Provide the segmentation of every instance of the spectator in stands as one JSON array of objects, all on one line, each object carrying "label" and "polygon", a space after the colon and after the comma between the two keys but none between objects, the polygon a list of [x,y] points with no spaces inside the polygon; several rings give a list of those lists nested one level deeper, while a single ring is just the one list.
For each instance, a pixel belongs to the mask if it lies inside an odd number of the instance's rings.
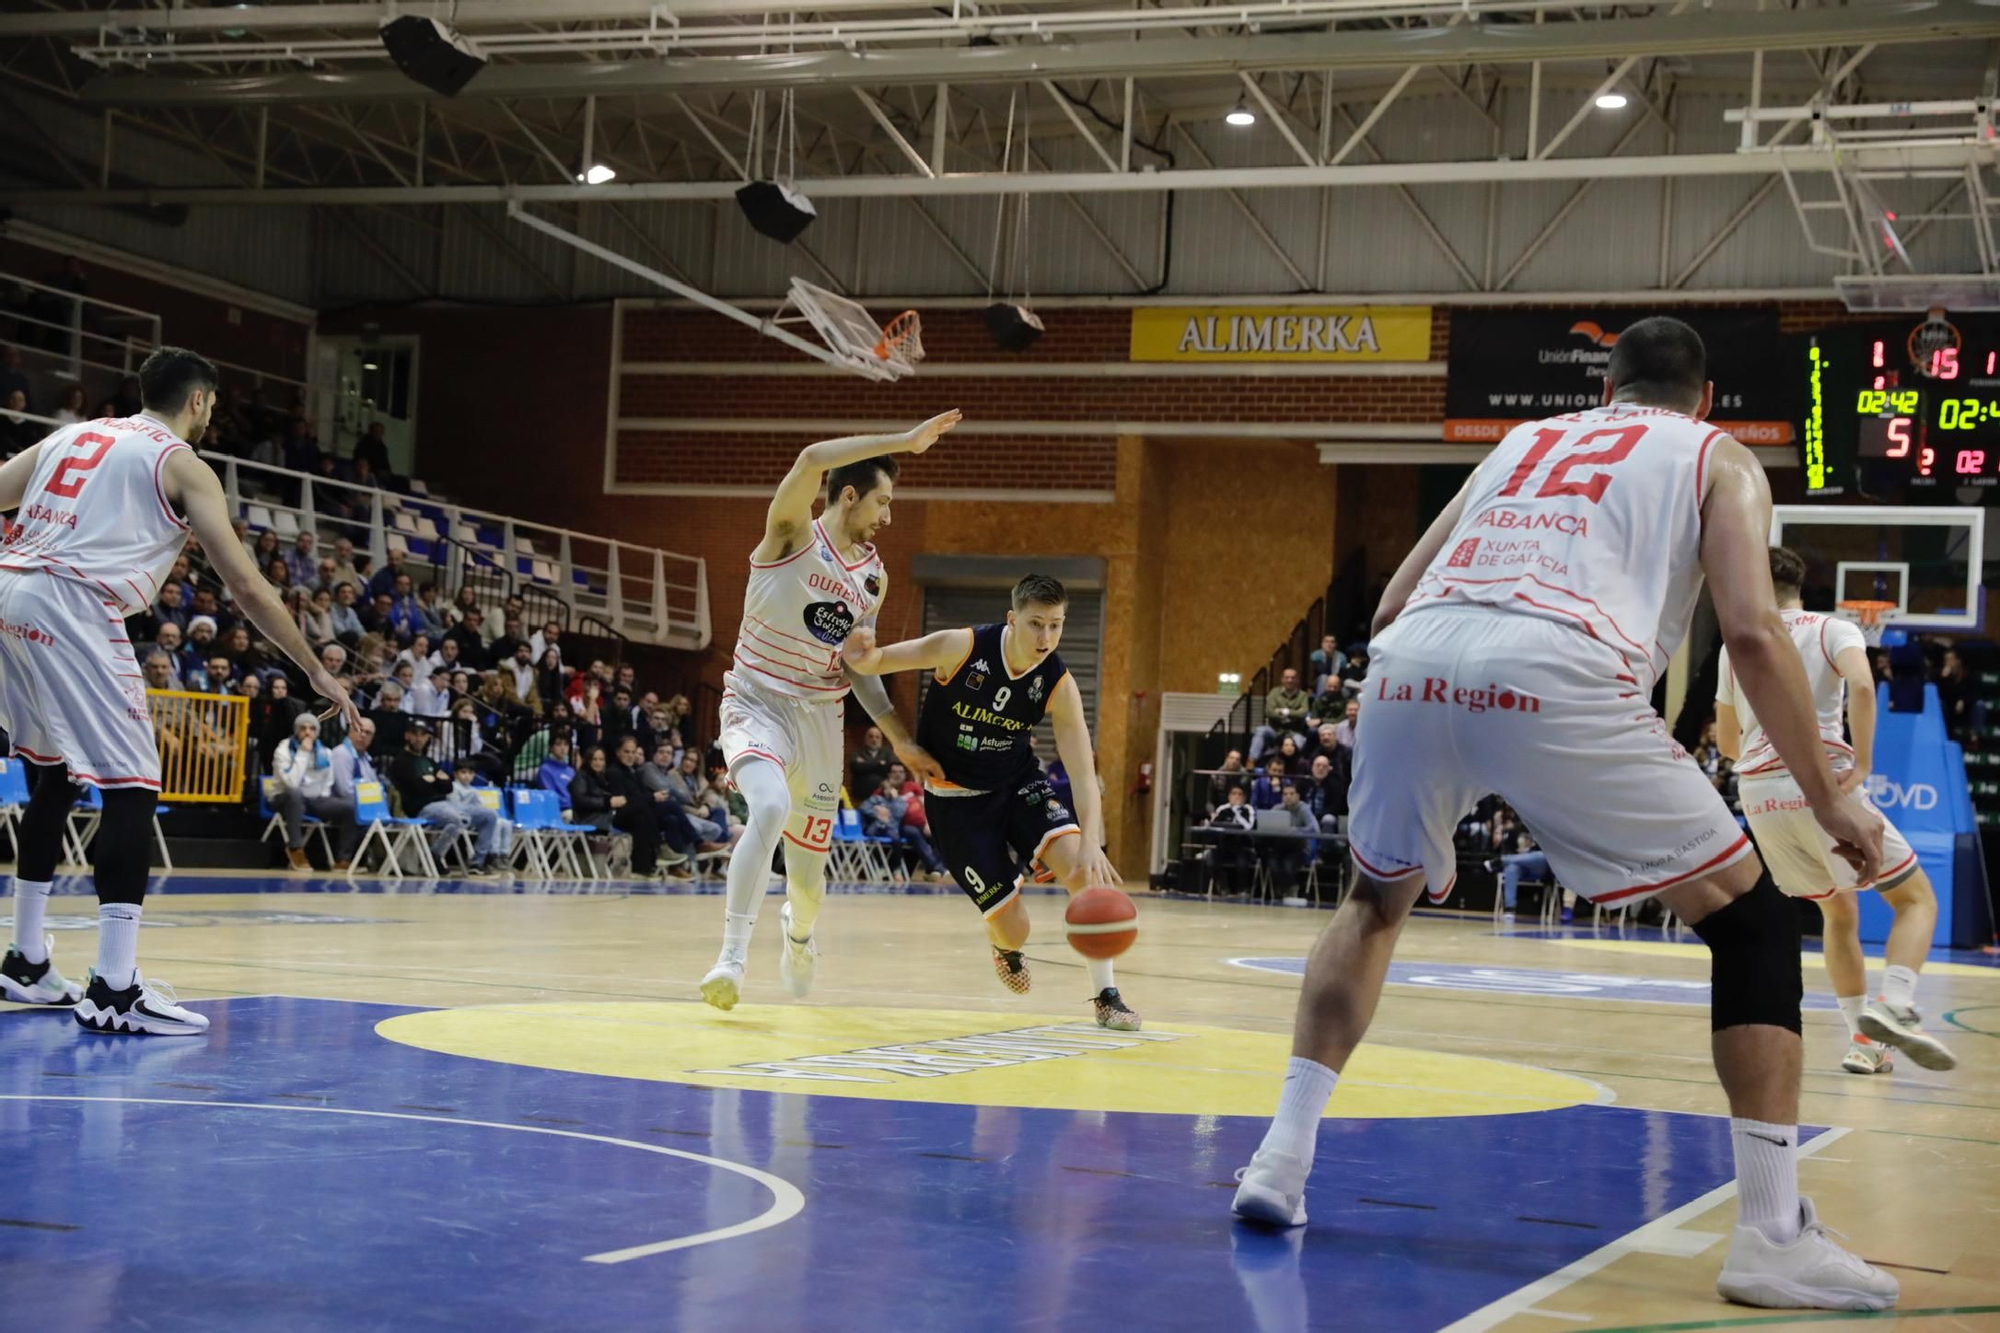
[{"label": "spectator in stands", "polygon": [[365,631],[355,607],[355,584],[343,580],[336,583],[329,613],[333,639],[350,646],[359,639]]},{"label": "spectator in stands", "polygon": [[[535,659],[539,662],[545,658],[546,653],[552,650],[556,652],[558,666],[562,662],[560,645],[561,627],[555,620],[544,622],[542,629],[531,636],[531,648]],[[544,697],[551,698],[545,690]]]},{"label": "spectator in stands", "polygon": [[24,405],[29,399],[32,389],[30,378],[22,368],[22,356],[18,347],[10,343],[0,348],[0,398],[4,398],[18,391],[22,396]]},{"label": "spectator in stands", "polygon": [[197,615],[189,619],[185,646],[181,649],[179,674],[191,690],[202,690],[206,686],[193,682],[206,679],[205,671],[211,650],[215,645],[216,622],[212,617]]},{"label": "spectator in stands", "polygon": [[475,605],[464,612],[457,624],[446,630],[443,642],[458,644],[460,657],[474,668],[482,668],[486,662],[486,641],[482,631],[483,612]]},{"label": "spectator in stands", "polygon": [[394,683],[401,695],[403,711],[431,716],[440,715],[437,710],[416,707],[414,669],[411,663],[398,660],[391,669],[389,681]]},{"label": "spectator in stands", "polygon": [[481,791],[493,792],[496,784],[486,778],[474,756],[461,754],[453,764],[453,783],[449,801],[458,808],[475,830],[474,863],[484,870],[498,872],[511,865],[515,826],[497,810],[497,792],[494,804],[490,804]]},{"label": "spectator in stands", "polygon": [[[901,842],[905,804],[901,795],[900,765],[892,764],[879,783],[862,800],[859,810],[864,836],[875,839],[883,839],[900,846]],[[890,782],[891,774],[899,778],[893,787]]]},{"label": "spectator in stands", "polygon": [[[899,786],[899,793],[904,805],[902,829],[902,839],[937,883],[949,883],[952,877],[931,842],[924,791],[921,783],[904,775]],[[891,765],[890,776],[892,780],[903,770],[900,764]],[[742,824],[735,824],[731,829],[732,839],[740,835]]]},{"label": "spectator in stands", "polygon": [[850,764],[850,792],[864,796],[876,790],[886,778],[890,765],[896,761],[893,748],[887,745],[884,734],[878,727],[870,726],[864,731],[861,746],[855,751]]},{"label": "spectator in stands", "polygon": [[365,634],[386,636],[393,633],[390,621],[394,598],[390,592],[384,591],[373,596],[369,605],[360,610],[359,619]]},{"label": "spectator in stands", "polygon": [[716,846],[733,846],[741,830],[731,830],[726,802],[712,801],[705,794],[709,789],[701,771],[700,756],[692,751],[682,751],[677,757],[671,743],[663,741],[655,747],[653,766],[663,765],[667,768],[668,793],[686,812],[700,842]]},{"label": "spectator in stands", "polygon": [[522,699],[516,691],[512,673],[502,668],[482,673],[476,695],[484,709],[512,726],[535,716],[538,710]]},{"label": "spectator in stands", "polygon": [[1316,695],[1326,690],[1328,678],[1332,678],[1337,691],[1340,677],[1346,665],[1346,656],[1339,650],[1334,634],[1325,634],[1321,640],[1320,647],[1310,655],[1309,662],[1310,690]]},{"label": "spectator in stands", "polygon": [[[358,483],[364,475],[374,478],[388,477],[392,471],[386,444],[384,422],[377,421],[370,424],[363,435],[356,440],[352,456]],[[381,484],[379,480],[371,480],[368,484]]]},{"label": "spectator in stands", "polygon": [[494,742],[494,730],[481,718],[478,703],[470,697],[456,699],[450,710],[449,723],[457,739],[461,757],[473,760],[478,771],[492,781],[504,780],[505,773],[504,757]]},{"label": "spectator in stands", "polygon": [[281,594],[291,587],[290,570],[285,558],[281,555],[272,557],[264,568],[266,578]]},{"label": "spectator in stands", "polygon": [[[746,827],[744,813],[738,811],[733,799],[735,795],[725,767],[718,765],[711,770],[699,795],[703,804],[712,811],[721,811],[726,821],[728,839],[732,846],[740,839]],[[747,813],[747,803],[743,809]]]},{"label": "spectator in stands", "polygon": [[163,597],[170,594],[176,598],[179,609],[184,613],[192,603],[193,594],[192,569],[189,557],[184,553],[177,557],[171,566],[162,593]]},{"label": "spectator in stands", "polygon": [[1214,843],[1206,855],[1211,874],[1219,871],[1228,892],[1239,893],[1247,891],[1249,874],[1254,863],[1252,840],[1243,836],[1255,829],[1255,811],[1245,800],[1245,791],[1241,783],[1232,783],[1227,789],[1224,803],[1218,807],[1208,822],[1208,828],[1217,831],[1205,840]]},{"label": "spectator in stands", "polygon": [[1309,737],[1307,743],[1300,751],[1300,757],[1295,772],[1302,773],[1309,770],[1315,757],[1340,749],[1337,733],[1337,724],[1330,720],[1321,722]]},{"label": "spectator in stands", "polygon": [[1254,809],[1274,808],[1281,803],[1283,790],[1285,786],[1286,764],[1281,758],[1274,757],[1266,761],[1264,772],[1253,784],[1252,803]]},{"label": "spectator in stands", "polygon": [[182,688],[173,673],[173,657],[167,652],[156,647],[146,655],[141,665],[145,688],[149,691],[177,690]]},{"label": "spectator in stands", "polygon": [[1248,775],[1244,767],[1242,752],[1232,748],[1227,753],[1220,768],[1210,777],[1210,804],[1211,810],[1225,804],[1229,787],[1248,781]]},{"label": "spectator in stands", "polygon": [[1358,699],[1349,698],[1344,706],[1344,714],[1342,720],[1335,725],[1335,734],[1338,744],[1349,752],[1350,758],[1355,742],[1355,733],[1360,707]]},{"label": "spectator in stands", "polygon": [[217,635],[237,625],[237,617],[219,602],[216,593],[210,588],[197,586],[190,607],[190,629],[193,624],[193,617],[204,616],[210,619]]},{"label": "spectator in stands", "polygon": [[571,785],[576,771],[571,761],[571,742],[567,736],[555,735],[550,738],[548,752],[541,762],[536,774],[536,785],[555,794],[564,810],[569,810]]},{"label": "spectator in stands", "polygon": [[[359,783],[381,782],[369,751],[375,739],[375,723],[365,714],[351,729],[346,739],[333,750],[333,795],[354,805],[358,809],[360,802]],[[352,865],[351,852],[348,858],[336,859],[333,869],[344,871]]]},{"label": "spectator in stands", "polygon": [[1348,697],[1341,688],[1341,682],[1338,676],[1325,677],[1325,687],[1313,695],[1309,703],[1307,720],[1308,740],[1307,753],[1311,752],[1311,734],[1323,725],[1338,722],[1343,715]]},{"label": "spectator in stands", "polygon": [[295,471],[310,473],[317,471],[320,463],[320,451],[316,442],[310,434],[307,421],[302,417],[293,417],[288,424],[283,446],[284,466]]},{"label": "spectator in stands", "polygon": [[259,431],[247,454],[247,461],[269,467],[281,467],[284,463],[284,445],[282,432],[277,430]]},{"label": "spectator in stands", "polygon": [[538,688],[539,682],[528,641],[523,638],[516,640],[508,657],[496,664],[500,674],[509,681],[516,697],[536,716],[544,711]]},{"label": "spectator in stands", "polygon": [[244,698],[253,704],[260,698],[262,691],[261,677],[246,674],[236,679],[232,692]]},{"label": "spectator in stands", "polygon": [[1292,735],[1286,735],[1279,742],[1276,756],[1284,761],[1286,773],[1292,775],[1302,774],[1308,766],[1304,754],[1302,743]]},{"label": "spectator in stands", "polygon": [[1342,678],[1342,688],[1347,697],[1354,698],[1359,696],[1364,687],[1368,665],[1367,645],[1358,643],[1348,646],[1348,663]]},{"label": "spectator in stands", "polygon": [[119,404],[115,398],[106,398],[99,403],[93,415],[93,419],[117,419],[119,415]]},{"label": "spectator in stands", "polygon": [[333,558],[335,563],[333,574],[334,587],[343,582],[353,585],[358,594],[367,585],[355,563],[355,549],[351,538],[343,536],[335,538]]},{"label": "spectator in stands", "polygon": [[422,621],[423,631],[434,643],[442,638],[447,628],[439,600],[439,589],[435,580],[422,584],[417,591],[417,609]]},{"label": "spectator in stands", "polygon": [[419,676],[416,670],[416,663],[408,663],[412,684],[405,687],[406,700],[405,708],[408,712],[435,717],[446,716],[452,708],[451,673],[432,669]]},{"label": "spectator in stands", "polygon": [[170,583],[162,588],[159,598],[148,609],[147,618],[151,623],[156,641],[162,629],[172,626],[179,638],[187,623],[187,613],[181,608],[179,591]]},{"label": "spectator in stands", "polygon": [[295,586],[303,586],[311,590],[325,589],[330,596],[337,581],[334,576],[336,565],[332,557],[321,555],[314,564],[310,577],[303,580],[295,579]]},{"label": "spectator in stands", "polygon": [[380,595],[394,593],[398,576],[409,574],[404,565],[407,555],[406,549],[400,544],[392,544],[388,547],[385,564],[368,579],[367,594],[371,600]]},{"label": "spectator in stands", "polygon": [[137,416],[143,408],[143,398],[139,381],[136,375],[122,378],[117,392],[112,399],[113,410],[111,414],[118,418],[127,418]]},{"label": "spectator in stands", "polygon": [[232,693],[235,678],[229,658],[219,653],[211,653],[203,663],[199,682],[190,681],[190,689],[206,693],[222,695]]},{"label": "spectator in stands", "polygon": [[445,683],[449,683],[450,674],[465,669],[465,663],[461,656],[461,642],[447,637],[438,640],[435,651],[430,655],[430,663],[434,673],[442,672],[446,678]]},{"label": "spectator in stands", "polygon": [[1298,670],[1286,667],[1281,674],[1280,684],[1266,695],[1264,721],[1253,733],[1250,759],[1253,765],[1261,762],[1264,752],[1275,744],[1281,734],[1290,734],[1303,741],[1305,721],[1310,711],[1310,698],[1300,686]]},{"label": "spectator in stands", "polygon": [[1716,723],[1712,717],[1703,727],[1696,744],[1690,753],[1697,764],[1712,780],[1723,760],[1718,744]]},{"label": "spectator in stands", "polygon": [[477,838],[475,857],[467,872],[476,875],[485,873],[484,854],[491,854],[497,817],[490,809],[461,807],[450,800],[452,780],[426,753],[433,738],[429,722],[411,717],[404,728],[404,747],[389,764],[388,777],[398,794],[405,817],[424,818],[438,829],[430,841],[433,858],[442,858],[463,832],[474,831]]},{"label": "spectator in stands", "polygon": [[62,394],[58,405],[52,414],[55,421],[60,425],[76,424],[86,419],[84,415],[86,399],[82,385],[71,384]]},{"label": "spectator in stands", "polygon": [[431,641],[426,633],[420,632],[415,634],[409,643],[398,651],[394,660],[398,662],[408,662],[412,665],[415,680],[421,682],[429,679],[436,669],[432,660]]},{"label": "spectator in stands", "polygon": [[1318,823],[1308,806],[1303,803],[1299,789],[1295,783],[1288,782],[1282,787],[1278,825],[1287,836],[1260,837],[1255,841],[1271,871],[1273,883],[1282,895],[1290,896],[1297,885],[1311,841],[1301,835],[1318,832]]},{"label": "spectator in stands", "polygon": [[330,643],[335,637],[332,614],[333,600],[330,590],[322,586],[312,592],[298,619],[299,627],[309,643],[316,645]]},{"label": "spectator in stands", "polygon": [[509,661],[514,657],[517,645],[529,649],[529,660],[532,661],[532,648],[520,617],[515,614],[504,617],[502,633],[488,645],[489,659],[496,666]]},{"label": "spectator in stands", "polygon": [[[1512,918],[1517,907],[1519,886],[1525,880],[1535,880],[1554,887],[1554,877],[1548,861],[1528,832],[1517,827],[1510,836],[1509,844],[1498,855],[1482,862],[1485,869],[1500,876],[1503,911],[1506,917]],[[1565,906],[1561,919],[1566,923],[1572,919],[1572,911]]]},{"label": "spectator in stands", "polygon": [[477,593],[470,585],[460,587],[449,607],[445,608],[442,614],[447,629],[456,626],[468,611],[478,608],[479,602]]},{"label": "spectator in stands", "polygon": [[1351,770],[1348,752],[1335,745],[1330,751],[1315,756],[1311,762],[1310,774],[1301,796],[1322,831],[1335,832],[1338,820],[1348,814],[1348,792],[1351,781]]},{"label": "spectator in stands", "polygon": [[[651,822],[667,851],[657,857],[669,867],[669,878],[692,879],[692,873],[686,864],[686,851],[696,845],[693,827],[686,815],[664,791],[648,791],[638,777],[642,755],[635,740],[627,736],[619,744],[613,761],[606,765],[606,783],[610,790],[629,799],[634,822]],[[643,874],[652,874],[652,866],[641,867],[636,837],[633,870]],[[720,850],[706,845],[702,850]]]},{"label": "spectator in stands", "polygon": [[179,625],[171,619],[159,621],[150,649],[164,652],[170,659],[170,675],[178,682],[181,674],[180,655],[184,646],[185,638]]},{"label": "spectator in stands", "polygon": [[318,571],[318,557],[315,551],[316,535],[310,530],[299,531],[295,538],[293,547],[285,557],[291,581],[294,585],[309,586],[315,584]]},{"label": "spectator in stands", "polygon": [[286,848],[291,870],[308,872],[313,868],[304,851],[306,836],[304,817],[308,812],[332,828],[335,861],[342,869],[350,859],[357,831],[354,801],[335,795],[332,751],[319,741],[319,722],[311,712],[300,713],[294,720],[290,737],[277,745],[271,768],[278,789],[272,807],[283,817],[287,838]]},{"label": "spectator in stands", "polygon": [[0,412],[0,455],[10,457],[38,443],[50,431],[47,426],[24,415],[27,410],[27,396],[22,390],[15,389],[7,392],[0,402],[5,407]]},{"label": "spectator in stands", "polygon": [[272,560],[284,561],[284,553],[280,540],[276,532],[270,529],[265,529],[257,534],[254,538],[249,552],[257,568],[261,571],[268,570]]},{"label": "spectator in stands", "polygon": [[238,624],[221,637],[222,652],[230,661],[236,675],[257,670],[261,665],[261,656],[253,646],[248,628]]},{"label": "spectator in stands", "polygon": [[1961,654],[1957,649],[1947,647],[1943,653],[1941,666],[1935,681],[1945,727],[1949,738],[1962,743],[1967,740],[1974,725],[1973,713],[1976,697]]},{"label": "spectator in stands", "polygon": [[535,687],[544,708],[552,716],[558,708],[566,708],[567,687],[566,674],[561,664],[559,650],[551,646],[538,655],[535,670]]},{"label": "spectator in stands", "polygon": [[393,584],[388,621],[389,632],[398,643],[410,643],[416,634],[426,629],[413,588],[412,580],[406,572],[398,575]]},{"label": "spectator in stands", "polygon": [[630,692],[626,690],[617,690],[612,693],[611,701],[601,707],[600,724],[604,744],[615,747],[621,738],[628,735],[636,735],[636,711],[632,704]]}]

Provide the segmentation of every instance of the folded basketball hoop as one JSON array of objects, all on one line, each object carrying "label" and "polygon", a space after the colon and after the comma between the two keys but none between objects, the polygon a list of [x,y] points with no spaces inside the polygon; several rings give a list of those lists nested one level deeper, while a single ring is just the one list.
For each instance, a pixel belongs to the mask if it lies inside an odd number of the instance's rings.
[{"label": "folded basketball hoop", "polygon": [[920,316],[914,311],[905,311],[879,326],[860,303],[794,277],[785,304],[773,318],[773,324],[808,322],[842,365],[874,380],[896,380],[910,373],[923,357]]}]

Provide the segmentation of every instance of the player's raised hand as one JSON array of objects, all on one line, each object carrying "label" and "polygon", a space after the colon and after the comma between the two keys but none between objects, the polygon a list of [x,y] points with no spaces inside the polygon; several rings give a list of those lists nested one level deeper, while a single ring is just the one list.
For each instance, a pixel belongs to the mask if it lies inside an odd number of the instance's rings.
[{"label": "player's raised hand", "polygon": [[941,782],[946,780],[941,764],[926,750],[911,740],[894,746],[894,752],[912,776],[920,782],[936,781]]},{"label": "player's raised hand", "polygon": [[862,625],[851,631],[841,646],[841,660],[846,667],[861,674],[877,674],[874,669],[883,656],[874,629]]},{"label": "player's raised hand", "polygon": [[361,711],[343,686],[322,666],[316,664],[308,671],[308,681],[314,693],[328,701],[333,706],[318,715],[322,723],[337,713],[341,716],[345,727],[351,732],[361,719]]},{"label": "player's raised hand", "polygon": [[938,439],[961,421],[962,415],[958,409],[953,409],[927,420],[905,434],[906,452],[919,455],[929,449]]}]

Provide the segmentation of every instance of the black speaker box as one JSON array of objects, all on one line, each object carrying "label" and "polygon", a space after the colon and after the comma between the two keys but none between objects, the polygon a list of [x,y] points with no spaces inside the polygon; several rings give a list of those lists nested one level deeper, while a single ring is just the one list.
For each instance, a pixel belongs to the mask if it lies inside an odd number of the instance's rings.
[{"label": "black speaker box", "polygon": [[1010,352],[1023,352],[1045,332],[1043,322],[1035,313],[1023,306],[1010,303],[996,303],[985,308],[984,317],[989,334],[1001,349]]},{"label": "black speaker box", "polygon": [[816,213],[807,197],[773,181],[754,181],[736,190],[735,197],[741,210],[755,231],[783,244],[790,244],[816,219]]},{"label": "black speaker box", "polygon": [[456,96],[469,81],[485,67],[487,61],[453,32],[434,19],[406,14],[381,25],[380,37],[392,60],[403,73],[417,83],[445,96]]}]

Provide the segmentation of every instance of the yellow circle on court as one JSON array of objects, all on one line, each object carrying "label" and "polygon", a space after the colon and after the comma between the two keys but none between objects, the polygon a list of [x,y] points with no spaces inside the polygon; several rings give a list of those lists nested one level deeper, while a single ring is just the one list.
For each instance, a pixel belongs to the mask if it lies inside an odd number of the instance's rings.
[{"label": "yellow circle on court", "polygon": [[[425,1011],[386,1019],[375,1030],[388,1040],[446,1054],[538,1068],[711,1087],[956,1104],[1075,1110],[1269,1116],[1290,1054],[1287,1036],[1177,1023],[1124,1034],[1065,1019],[984,1012],[796,1006],[744,1006],[725,1014],[696,1003],[608,1002],[501,1005]],[[1511,1062],[1370,1044],[1356,1052],[1329,1105],[1330,1117],[1407,1118],[1525,1113],[1605,1100],[1604,1090],[1586,1080]]]},{"label": "yellow circle on court", "polygon": [[[1706,944],[1668,941],[1565,938],[1533,941],[1560,947],[1650,956],[1682,958],[1707,965],[1710,955]],[[2000,980],[2000,968],[1948,962],[1926,962],[1921,970],[1924,976],[1944,975],[1986,980]],[[1812,952],[1802,952],[1802,958],[1808,968],[1819,965],[1823,956]],[[1883,962],[1879,955],[1870,955],[1867,960],[1871,965]]]}]

